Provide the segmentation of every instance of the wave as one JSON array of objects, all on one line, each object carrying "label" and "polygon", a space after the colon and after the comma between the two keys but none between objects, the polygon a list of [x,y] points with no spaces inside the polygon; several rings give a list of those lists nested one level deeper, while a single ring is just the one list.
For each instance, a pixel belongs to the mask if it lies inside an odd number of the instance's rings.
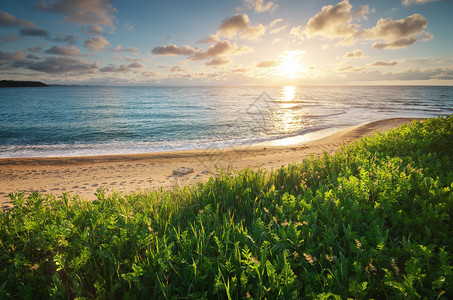
[{"label": "wave", "polygon": [[197,140],[161,141],[153,142],[131,142],[86,144],[82,143],[72,144],[57,144],[35,145],[0,145],[0,158],[29,157],[63,157],[105,155],[134,154],[164,152],[191,150],[201,150],[212,151],[212,149],[220,149],[240,147],[253,146],[257,144],[271,142],[293,137],[302,136],[332,128],[328,126],[318,126],[320,127],[306,129],[286,134],[274,134],[250,137],[251,136],[236,138],[224,138],[216,137],[216,140],[199,139]]}]

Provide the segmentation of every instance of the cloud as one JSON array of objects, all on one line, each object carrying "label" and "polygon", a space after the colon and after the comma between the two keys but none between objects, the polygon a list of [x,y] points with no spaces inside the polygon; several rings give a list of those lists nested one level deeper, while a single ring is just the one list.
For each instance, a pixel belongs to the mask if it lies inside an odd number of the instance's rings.
[{"label": "cloud", "polygon": [[284,20],[280,18],[278,19],[276,19],[273,21],[268,25],[269,31],[271,34],[275,34],[285,29],[288,26],[284,25],[281,26],[277,27],[275,26],[282,21]]},{"label": "cloud", "polygon": [[281,65],[282,61],[280,60],[266,60],[257,64],[256,67],[261,68],[273,68],[278,66]]},{"label": "cloud", "polygon": [[275,27],[276,24],[284,20],[280,18],[278,19],[277,19],[273,21],[269,24],[269,28],[271,28]]},{"label": "cloud", "polygon": [[346,58],[362,58],[367,57],[363,52],[361,49],[356,49],[351,52],[346,53],[343,57]]},{"label": "cloud", "polygon": [[241,38],[246,39],[254,40],[258,38],[264,34],[266,30],[265,26],[261,24],[251,25],[249,24],[250,20],[247,14],[237,14],[232,17],[224,19],[221,25],[219,26],[217,34],[223,36],[227,38],[231,38],[241,33]]},{"label": "cloud", "polygon": [[252,51],[251,47],[243,46],[239,46],[235,43],[232,44],[228,41],[222,41],[210,46],[204,51],[196,51],[192,57],[191,56],[192,60],[201,60],[208,59],[216,57],[225,56],[236,55]]},{"label": "cloud", "polygon": [[131,31],[135,28],[134,27],[132,24],[129,23],[125,23],[124,22],[123,27],[129,31]]},{"label": "cloud", "polygon": [[292,28],[291,29],[289,35],[297,39],[304,40],[305,38],[305,33],[303,28],[300,25]]},{"label": "cloud", "polygon": [[384,74],[384,80],[425,80],[436,79],[441,76],[443,76],[446,74],[446,70],[445,70],[441,68],[429,68],[427,69],[413,69],[407,70],[397,73],[388,73]]},{"label": "cloud", "polygon": [[364,39],[371,40],[384,40],[381,43],[377,42],[373,44],[373,48],[381,49],[392,48],[402,48],[413,44],[420,39],[427,40],[431,39],[432,35],[424,31],[428,23],[425,17],[419,14],[412,14],[414,15],[395,21],[390,18],[382,19],[378,20],[376,26],[363,32]]},{"label": "cloud", "polygon": [[237,73],[244,74],[249,72],[253,69],[249,68],[240,68],[236,69],[233,69],[232,72]]},{"label": "cloud", "polygon": [[[317,13],[314,17],[310,18],[306,26],[304,33],[309,37],[320,36],[330,38],[341,38],[344,40],[340,43],[346,44],[350,44],[359,33],[359,25],[351,23],[354,17],[361,17],[368,13],[369,10],[367,6],[361,6],[358,11],[352,13],[352,6],[348,0],[344,0],[336,5],[323,6],[321,12]],[[300,29],[295,29],[294,36],[297,32],[300,36]]]},{"label": "cloud", "polygon": [[243,32],[241,36],[243,38],[253,40],[257,39],[263,35],[265,33],[266,29],[264,25],[260,24],[253,26],[248,26]]},{"label": "cloud", "polygon": [[279,5],[274,3],[275,2],[270,1],[265,4],[264,1],[265,0],[245,0],[244,2],[249,6],[254,9],[254,11],[259,13],[268,12],[274,12],[276,8],[278,8]]},{"label": "cloud", "polygon": [[20,19],[15,18],[15,17],[7,12],[0,11],[0,27],[37,27],[37,25],[31,21]]},{"label": "cloud", "polygon": [[231,63],[231,60],[228,58],[222,57],[218,57],[207,61],[205,64],[209,66],[215,66],[226,65]]},{"label": "cloud", "polygon": [[35,60],[40,60],[41,58],[35,55],[31,54],[30,54],[25,58]]},{"label": "cloud", "polygon": [[118,46],[113,49],[114,52],[128,52],[134,55],[138,55],[140,53],[138,49],[136,48],[131,47],[125,48],[121,47],[121,45],[116,45]]},{"label": "cloud", "polygon": [[80,59],[71,57],[63,56],[56,57],[48,57],[43,61],[30,63],[27,67],[32,70],[53,74],[58,73],[78,72],[85,73],[93,73],[99,66],[99,62],[92,63],[92,64]]},{"label": "cloud", "polygon": [[174,66],[167,71],[172,72],[185,72],[188,70],[184,67],[180,66]]},{"label": "cloud", "polygon": [[140,74],[141,76],[146,77],[155,77],[159,74],[158,73],[150,71],[142,71]]},{"label": "cloud", "polygon": [[365,69],[364,67],[359,67],[348,65],[347,66],[340,68],[337,70],[344,72],[359,72]]},{"label": "cloud", "polygon": [[237,55],[248,52],[252,51],[252,48],[245,46],[239,46],[235,43],[232,44],[228,41],[220,41],[215,44],[210,46],[205,50],[198,50],[186,45],[181,47],[171,44],[164,46],[152,48],[152,53],[156,55],[183,55],[188,56],[190,60],[208,60],[204,63],[209,66],[214,66],[225,65],[231,63],[229,56]]},{"label": "cloud", "polygon": [[97,37],[93,37],[85,41],[85,47],[86,47],[92,50],[97,51],[104,50],[106,46],[107,46],[110,44],[104,37],[100,36],[95,36]]},{"label": "cloud", "polygon": [[220,42],[220,39],[218,35],[210,35],[209,37],[205,38],[202,39],[197,41],[196,43],[203,44],[211,44],[215,43]]},{"label": "cloud", "polygon": [[73,46],[61,47],[63,46],[52,46],[52,47],[44,51],[44,52],[48,54],[59,55],[77,56],[80,52],[80,49]]},{"label": "cloud", "polygon": [[44,29],[36,28],[21,28],[19,32],[21,36],[39,37],[48,37],[50,36],[50,32]]},{"label": "cloud", "polygon": [[412,4],[425,4],[427,3],[441,1],[439,0],[403,0],[402,3],[403,5],[408,6]]},{"label": "cloud", "polygon": [[143,61],[143,59],[132,57],[126,55],[125,57],[124,55],[124,59],[127,61],[132,62],[138,62]]},{"label": "cloud", "polygon": [[171,44],[164,46],[159,47],[155,47],[152,51],[153,54],[158,55],[183,55],[188,56],[190,60],[206,60],[204,65],[211,66],[218,66],[230,64],[231,60],[229,56],[237,55],[248,52],[252,51],[252,48],[245,46],[239,46],[235,43],[232,44],[228,41],[220,41],[210,46],[206,50],[202,50],[194,49],[189,46],[183,46],[181,47]]},{"label": "cloud", "polygon": [[64,42],[70,44],[75,44],[78,38],[73,35],[69,34],[60,33],[57,37],[51,39],[52,41],[57,42]]},{"label": "cloud", "polygon": [[28,49],[28,51],[36,53],[38,53],[42,51],[42,47],[36,46],[34,47],[30,47],[26,48]]},{"label": "cloud", "polygon": [[377,42],[372,45],[373,48],[380,49],[387,49],[389,48],[394,49],[403,48],[411,45],[415,43],[418,39],[415,37],[411,37],[411,38],[395,40],[396,41],[381,43]]},{"label": "cloud", "polygon": [[232,17],[224,19],[222,23],[219,27],[218,30],[219,34],[228,38],[232,38],[233,36],[237,34],[241,31],[247,28],[249,21],[249,17],[245,14],[237,14]]},{"label": "cloud", "polygon": [[362,19],[368,20],[367,15],[369,14],[370,10],[368,5],[360,5],[357,11],[353,12],[352,15],[353,18],[364,18]]},{"label": "cloud", "polygon": [[152,49],[152,54],[157,55],[163,56],[182,55],[190,55],[194,54],[195,50],[191,47],[186,45],[180,47],[173,44],[171,44],[164,46],[156,47]]},{"label": "cloud", "polygon": [[283,30],[287,28],[287,27],[288,26],[284,25],[276,28],[274,28],[269,31],[271,34],[275,34],[278,33]]},{"label": "cloud", "polygon": [[1,36],[0,38],[0,42],[7,43],[16,42],[14,41],[22,40],[22,38],[15,34],[9,34],[5,36]]},{"label": "cloud", "polygon": [[128,65],[119,65],[121,66],[110,65],[106,67],[101,68],[100,71],[103,72],[122,73],[134,71],[137,69],[143,68],[146,66],[140,63],[136,62]]},{"label": "cloud", "polygon": [[6,61],[15,60],[20,60],[25,58],[25,56],[24,52],[20,51],[18,51],[14,53],[4,52],[0,50],[0,60],[8,60]]},{"label": "cloud", "polygon": [[51,0],[49,1],[44,1],[38,2],[35,6],[35,8],[43,11],[57,13],[65,15],[64,20],[67,22],[75,23],[89,26],[89,30],[93,32],[102,32],[104,27],[108,27],[114,30],[115,28],[114,23],[115,19],[114,15],[117,11],[112,5],[110,0]]},{"label": "cloud", "polygon": [[379,60],[376,61],[369,66],[373,66],[376,67],[385,66],[394,66],[398,63],[395,61],[387,62]]}]

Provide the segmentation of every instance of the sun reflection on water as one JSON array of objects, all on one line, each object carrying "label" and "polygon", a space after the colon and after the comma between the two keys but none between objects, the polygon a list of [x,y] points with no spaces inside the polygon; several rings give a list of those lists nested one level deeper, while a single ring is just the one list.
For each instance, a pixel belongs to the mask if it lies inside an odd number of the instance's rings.
[{"label": "sun reflection on water", "polygon": [[295,99],[296,93],[296,87],[292,86],[284,86],[282,90],[281,97],[283,101],[288,102],[289,102]]},{"label": "sun reflection on water", "polygon": [[294,133],[301,129],[300,118],[300,113],[299,104],[295,101],[296,95],[296,87],[292,86],[283,86],[280,96],[277,100],[274,109],[272,113],[273,124],[276,131],[282,134]]}]

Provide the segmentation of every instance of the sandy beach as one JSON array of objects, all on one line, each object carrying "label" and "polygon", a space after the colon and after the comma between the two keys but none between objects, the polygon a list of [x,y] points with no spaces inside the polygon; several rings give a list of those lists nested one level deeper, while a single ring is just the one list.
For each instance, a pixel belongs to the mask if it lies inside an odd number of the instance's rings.
[{"label": "sandy beach", "polygon": [[[397,127],[412,120],[405,118],[395,118],[372,122],[343,130],[321,139],[284,146],[261,145],[250,147],[243,147],[224,149],[211,149],[191,151],[180,151],[160,153],[116,155],[69,157],[19,158],[0,158],[0,204],[8,207],[9,193],[24,192],[28,194],[35,191],[45,194],[52,194],[58,197],[65,191],[73,195],[77,195],[86,200],[94,200],[96,190],[102,186],[108,191],[131,192],[141,190],[154,190],[160,188],[169,188],[191,184],[204,180],[216,172],[216,168],[226,168],[230,167],[236,170],[247,168],[275,169],[293,162],[297,163],[311,154],[318,155],[324,152],[332,153],[336,151],[342,146],[365,136]],[[174,175],[172,171],[182,167],[193,168],[193,172],[186,175]]]}]

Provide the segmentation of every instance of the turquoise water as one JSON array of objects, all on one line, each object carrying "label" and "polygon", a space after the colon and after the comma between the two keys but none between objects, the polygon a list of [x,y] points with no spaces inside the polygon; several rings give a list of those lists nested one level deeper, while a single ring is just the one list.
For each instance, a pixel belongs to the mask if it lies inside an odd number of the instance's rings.
[{"label": "turquoise water", "polygon": [[453,87],[349,87],[286,87],[76,87],[14,88],[0,89],[0,157],[57,156],[71,156],[105,154],[137,153],[191,149],[205,149],[245,145],[303,135],[324,130],[334,130],[380,119],[395,117],[426,117],[445,116],[453,113]]}]

